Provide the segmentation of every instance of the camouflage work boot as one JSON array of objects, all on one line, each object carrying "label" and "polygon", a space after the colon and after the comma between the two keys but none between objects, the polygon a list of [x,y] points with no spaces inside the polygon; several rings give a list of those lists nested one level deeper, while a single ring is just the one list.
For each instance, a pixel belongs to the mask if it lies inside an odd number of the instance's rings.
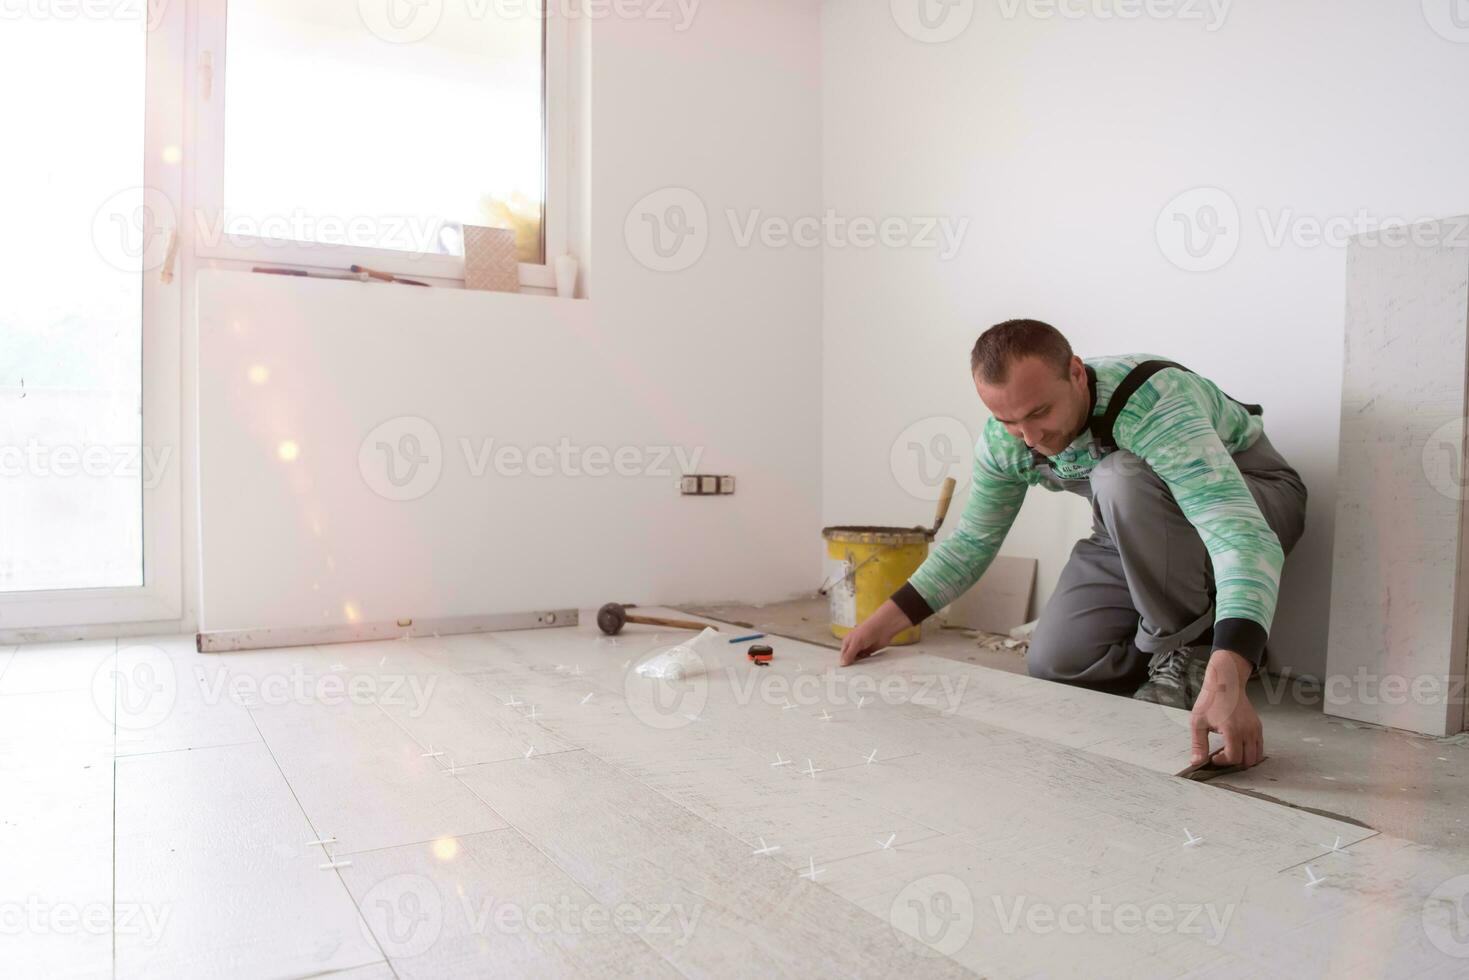
[{"label": "camouflage work boot", "polygon": [[1208,660],[1207,650],[1200,657],[1193,648],[1185,647],[1154,655],[1149,667],[1149,678],[1133,695],[1134,699],[1187,710],[1191,710],[1203,686]]}]

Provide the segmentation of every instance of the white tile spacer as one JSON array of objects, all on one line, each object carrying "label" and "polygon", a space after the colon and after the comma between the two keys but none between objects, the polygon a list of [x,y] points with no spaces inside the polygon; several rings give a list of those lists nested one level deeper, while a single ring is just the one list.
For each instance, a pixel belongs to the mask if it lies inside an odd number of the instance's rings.
[{"label": "white tile spacer", "polygon": [[882,849],[890,849],[896,837],[896,833],[892,833],[886,842],[879,840],[877,842]]},{"label": "white tile spacer", "polygon": [[875,747],[870,754],[866,758],[865,762],[869,765],[875,763],[877,760],[877,750]]},{"label": "white tile spacer", "polygon": [[536,705],[531,705],[531,708],[528,717],[530,720],[534,720],[538,717],[538,713]]},{"label": "white tile spacer", "polygon": [[349,860],[335,860],[318,865],[319,870],[333,870],[341,868],[351,867],[353,863]]},{"label": "white tile spacer", "polygon": [[512,695],[510,700],[505,702],[504,703],[506,707],[514,708],[524,706],[525,702],[520,701],[515,695]]},{"label": "white tile spacer", "polygon": [[1305,867],[1308,879],[1305,884],[1305,887],[1310,888],[1315,886],[1326,880],[1330,876],[1317,877],[1311,865],[1307,864]]},{"label": "white tile spacer", "polygon": [[767,846],[763,838],[758,838],[761,845],[759,849],[752,851],[752,855],[761,856],[771,854],[781,849],[779,845],[771,846]]},{"label": "white tile spacer", "polygon": [[823,873],[825,869],[819,869],[814,866],[814,856],[808,860],[808,870],[800,873],[800,877],[805,878],[814,882],[819,874]]},{"label": "white tile spacer", "polygon": [[808,759],[808,764],[807,769],[801,771],[801,774],[808,775],[814,780],[816,774],[824,770],[814,767],[812,760]]},{"label": "white tile spacer", "polygon": [[799,706],[791,703],[787,698],[784,705],[782,705],[782,710],[790,710],[798,707]]},{"label": "white tile spacer", "polygon": [[573,670],[572,673],[573,676],[582,676],[584,672],[580,665],[576,665]]},{"label": "white tile spacer", "polygon": [[567,665],[561,664],[556,664],[555,667],[555,672],[560,673],[568,671],[570,669]]},{"label": "white tile spacer", "polygon": [[829,712],[823,707],[822,714],[818,717],[823,721],[828,722],[833,719]]},{"label": "white tile spacer", "polygon": [[464,767],[458,767],[454,758],[451,755],[450,760],[450,765],[443,772],[444,775],[456,775],[463,770]]},{"label": "white tile spacer", "polygon": [[580,702],[581,705],[585,705],[592,700],[595,692],[589,692]]},{"label": "white tile spacer", "polygon": [[307,842],[307,846],[323,846],[337,842],[337,838],[333,836]]},{"label": "white tile spacer", "polygon": [[1331,853],[1349,853],[1341,845],[1342,839],[1340,835],[1337,835],[1333,844],[1329,845],[1323,844],[1319,846],[1326,847]]},{"label": "white tile spacer", "polygon": [[631,659],[624,661],[623,666],[622,664],[623,669],[628,668],[631,664]]},{"label": "white tile spacer", "polygon": [[773,767],[780,767],[794,764],[791,760],[784,760],[778,751],[776,754],[776,761],[769,765]]},{"label": "white tile spacer", "polygon": [[441,750],[435,751],[431,743],[428,746],[429,751],[421,754],[421,758],[437,758],[443,756],[445,753]]},{"label": "white tile spacer", "polygon": [[381,667],[385,665],[387,658],[385,654],[379,661],[379,666]]},{"label": "white tile spacer", "polygon": [[527,750],[522,758],[529,759],[535,751],[533,744]]},{"label": "white tile spacer", "polygon": [[865,696],[861,696],[857,705],[857,708],[860,709],[865,705],[866,700],[867,700]]},{"label": "white tile spacer", "polygon": [[1193,847],[1203,842],[1204,838],[1200,836],[1196,838],[1185,826],[1184,830],[1186,839],[1182,846],[1187,847]]}]

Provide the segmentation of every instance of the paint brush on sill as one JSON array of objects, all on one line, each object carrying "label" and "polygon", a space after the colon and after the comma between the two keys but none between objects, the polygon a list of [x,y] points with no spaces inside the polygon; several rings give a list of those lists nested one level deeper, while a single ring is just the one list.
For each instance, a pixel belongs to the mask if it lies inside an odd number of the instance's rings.
[{"label": "paint brush on sill", "polygon": [[428,288],[428,283],[399,277],[389,273],[377,271],[353,264],[348,272],[318,271],[294,268],[254,267],[251,272],[264,274],[337,280],[368,282],[373,281],[390,282]]},{"label": "paint brush on sill", "polygon": [[353,273],[364,274],[379,281],[392,282],[422,287],[428,287],[429,283],[398,277],[390,273],[377,271],[355,264],[350,267]]},{"label": "paint brush on sill", "polygon": [[339,280],[368,282],[370,278],[365,274],[343,273],[309,271],[304,269],[288,268],[254,267],[251,271],[255,273],[272,275]]}]

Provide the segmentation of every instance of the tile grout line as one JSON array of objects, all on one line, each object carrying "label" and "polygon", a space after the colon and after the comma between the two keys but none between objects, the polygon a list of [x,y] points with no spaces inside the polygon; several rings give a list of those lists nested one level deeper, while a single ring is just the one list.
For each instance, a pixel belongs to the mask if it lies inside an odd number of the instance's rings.
[{"label": "tile grout line", "polygon": [[[246,707],[246,711],[260,738],[261,742],[291,795],[313,836],[319,840],[322,836],[304,807],[258,724],[252,709]],[[395,978],[399,976],[382,947],[376,935],[364,918],[356,900],[341,873],[341,868],[332,868],[332,872],[352,906],[358,920],[359,929],[365,930],[372,940],[373,944]]]},{"label": "tile grout line", "polygon": [[4,675],[19,649],[18,645],[8,646],[8,651],[4,658],[0,663],[0,682],[3,682]]},{"label": "tile grout line", "polygon": [[[117,971],[117,854],[118,850],[117,829],[118,765],[117,748],[118,740],[117,726],[118,703],[117,674],[114,668],[113,676],[112,761],[111,824],[111,856],[110,882],[112,921],[110,944],[111,975],[115,980]],[[113,660],[115,669],[118,640],[113,638]]]},{"label": "tile grout line", "polygon": [[[457,775],[453,777],[488,808],[506,823],[506,827],[520,837],[525,843],[543,856],[551,866],[556,868],[571,882],[596,902],[602,902],[597,893],[588,884],[557,861],[555,857],[541,847],[517,826],[500,813],[472,787]],[[638,932],[636,936],[651,952],[680,975],[691,980],[690,975],[673,962],[667,954],[654,947],[642,933]],[[568,751],[585,752],[591,757],[597,758],[583,748],[576,748]],[[549,755],[568,754],[565,752],[549,753]]]},{"label": "tile grout line", "polygon": [[[520,837],[525,843],[539,853],[571,882],[594,900],[600,900],[590,887],[558,862],[497,809],[456,772],[452,778],[462,786],[492,814],[504,823],[506,827],[493,831],[476,833],[497,833],[508,830]],[[639,933],[638,938],[649,950],[686,979],[689,975],[682,970],[665,954],[655,948]],[[374,702],[374,706],[420,748],[425,747],[401,722],[386,711],[381,705]],[[579,747],[562,750],[545,755],[557,755],[586,750]],[[518,760],[508,759],[499,762],[513,762]],[[477,765],[494,765],[498,762]],[[440,772],[446,771],[440,766]],[[398,846],[415,846],[411,845],[393,845]]]},{"label": "tile grout line", "polygon": [[[685,804],[672,797],[662,790],[655,786],[647,782],[639,776],[627,770],[620,766],[614,764],[603,758],[588,748],[583,746],[578,749],[585,753],[589,757],[595,759],[608,768],[608,770],[621,776],[632,782],[633,784],[641,787],[686,813],[692,819],[708,827],[713,831],[725,836],[739,844],[743,847],[748,847],[750,842],[742,840],[739,836],[732,831],[720,826],[695,812]],[[822,888],[830,894],[836,897],[853,908],[860,914],[865,914],[880,923],[882,920],[868,911],[858,904],[845,896],[824,885],[814,881],[813,880],[812,884]],[[576,741],[567,736],[557,733],[552,733],[569,744],[580,744]],[[933,832],[931,836],[943,836],[943,834],[935,828],[929,827],[918,821],[913,821]],[[613,697],[619,699],[624,706],[627,706],[626,699],[614,692]],[[532,846],[537,846],[516,826],[517,832],[527,839]],[[529,670],[534,670],[533,665],[519,664],[517,665]],[[884,812],[890,813],[895,817],[900,817],[901,815],[892,812],[883,807]],[[958,961],[946,956],[945,959],[954,963],[958,963]],[[547,859],[555,863],[553,858],[547,853]],[[717,622],[713,625],[728,625]],[[471,792],[475,792],[473,787],[468,787]],[[582,885],[583,889],[587,891],[587,885]],[[463,781],[460,777],[456,775],[454,778]],[[857,857],[862,855],[852,855],[848,857]],[[856,765],[844,768],[856,768]],[[566,754],[564,753],[551,753],[554,754]],[[500,819],[505,819],[502,815]],[[511,822],[507,820],[507,825]],[[538,846],[536,850],[541,850]],[[573,876],[573,880],[578,880]],[[579,880],[577,884],[582,884]],[[478,792],[474,795],[478,796]],[[562,869],[564,873],[566,869]]]}]

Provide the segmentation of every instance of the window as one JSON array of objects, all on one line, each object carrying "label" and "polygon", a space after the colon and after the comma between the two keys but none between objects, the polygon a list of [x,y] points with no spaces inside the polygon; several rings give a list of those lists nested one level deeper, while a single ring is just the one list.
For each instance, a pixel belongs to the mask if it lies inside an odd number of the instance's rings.
[{"label": "window", "polygon": [[169,51],[182,46],[183,14],[135,3],[101,9],[32,5],[0,28],[0,128],[7,140],[0,162],[0,266],[6,270],[0,308],[0,629],[177,618],[180,612],[178,474],[178,290],[161,276],[176,223],[179,114],[156,111],[153,100],[178,91],[178,82],[168,77]]},{"label": "window", "polygon": [[[0,413],[0,592],[142,585],[142,472],[121,462],[140,453],[142,279],[135,246],[145,232],[142,194],[128,192],[143,185],[144,32],[138,23],[31,18],[8,22],[0,33],[0,84],[5,92],[29,94],[0,101],[0,127],[16,139],[7,153],[0,205],[8,229],[0,238],[0,262],[7,271],[4,301],[0,308],[0,395],[6,406]],[[99,76],[116,82],[97,86]]]},{"label": "window", "polygon": [[450,0],[427,4],[401,0],[207,0],[201,35],[202,104],[197,249],[204,256],[278,264],[345,268],[353,263],[405,274],[462,278],[462,224],[514,228],[525,283],[550,285],[546,259],[565,249],[565,236],[547,192],[552,156],[560,150],[547,113],[559,101],[546,56],[561,28],[537,4]]}]

